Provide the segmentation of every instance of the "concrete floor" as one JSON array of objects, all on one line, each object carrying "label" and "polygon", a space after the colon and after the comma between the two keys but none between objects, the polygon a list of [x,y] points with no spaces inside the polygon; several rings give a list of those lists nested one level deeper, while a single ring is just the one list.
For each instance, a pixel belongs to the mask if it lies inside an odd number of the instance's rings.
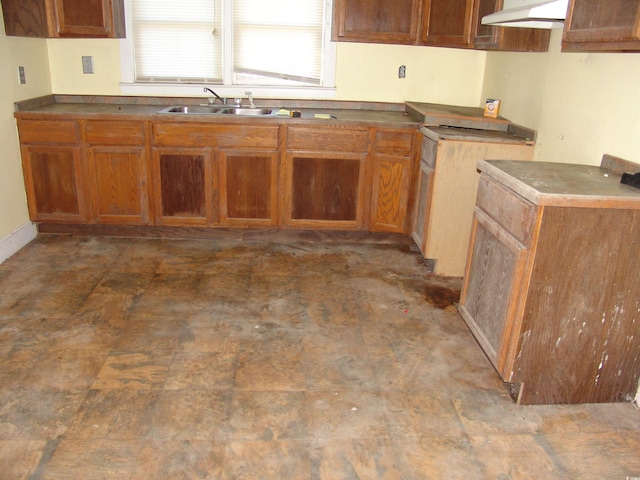
[{"label": "concrete floor", "polygon": [[461,281],[430,276],[419,254],[407,244],[395,245],[359,239],[317,243],[286,235],[271,241],[133,239],[44,235],[0,266],[0,479],[529,479],[622,479],[640,476],[640,413],[630,404],[516,406],[450,301]]}]

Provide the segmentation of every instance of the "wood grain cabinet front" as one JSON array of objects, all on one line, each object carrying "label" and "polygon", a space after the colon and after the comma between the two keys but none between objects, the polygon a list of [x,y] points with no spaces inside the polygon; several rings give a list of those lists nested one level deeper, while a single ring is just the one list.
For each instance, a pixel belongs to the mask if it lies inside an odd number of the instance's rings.
[{"label": "wood grain cabinet front", "polygon": [[150,180],[147,164],[146,122],[137,121],[106,121],[88,120],[84,127],[87,152],[85,167],[87,171],[87,188],[91,203],[92,219],[97,223],[120,224],[130,225],[147,224],[150,220],[148,187]]},{"label": "wood grain cabinet front", "polygon": [[408,233],[410,210],[411,186],[413,173],[414,157],[414,142],[418,142],[415,130],[396,130],[379,128],[375,130],[375,137],[371,205],[371,213],[369,229],[373,231],[385,231],[401,233]]},{"label": "wood grain cabinet front", "polygon": [[21,151],[30,219],[36,222],[83,223],[88,221],[88,212],[85,194],[85,184],[80,145],[80,129],[77,121],[29,120],[19,120],[18,125],[21,143]]},{"label": "wood grain cabinet front", "polygon": [[365,227],[366,178],[369,138],[369,128],[319,127],[292,126],[287,129],[287,148],[283,190],[284,196],[283,221],[284,225],[305,228],[362,229]]},{"label": "wood grain cabinet front", "polygon": [[475,0],[428,0],[424,2],[423,13],[421,42],[427,45],[456,47],[461,48],[469,48],[473,47],[472,38],[472,25]]},{"label": "wood grain cabinet front", "polygon": [[[527,404],[620,402],[631,400],[635,394],[640,376],[640,357],[637,338],[637,315],[640,278],[634,270],[640,245],[640,218],[636,192],[629,192],[629,199],[635,194],[635,208],[626,208],[619,197],[604,195],[612,189],[585,188],[585,192],[599,191],[590,198],[554,192],[554,196],[533,196],[535,203],[515,192],[532,192],[520,188],[518,177],[492,176],[483,165],[474,217],[471,242],[459,307],[462,316],[518,403]],[[576,185],[576,175],[558,169],[545,177],[564,182],[557,192],[570,192],[564,185]],[[598,173],[592,171],[589,177],[598,180]]]},{"label": "wood grain cabinet front", "polygon": [[562,51],[608,51],[615,52],[640,50],[640,0],[613,0],[606,2],[595,0],[570,0],[562,38]]},{"label": "wood grain cabinet front", "polygon": [[10,36],[46,37],[103,38],[125,38],[124,0],[1,0],[3,12],[6,34]]},{"label": "wood grain cabinet front", "polygon": [[548,51],[550,36],[550,30],[546,29],[522,28],[513,28],[500,26],[482,25],[482,17],[501,10],[504,4],[504,0],[476,0],[475,5],[473,28],[473,42],[474,48],[484,50],[514,51],[525,52],[544,52]]},{"label": "wood grain cabinet front", "polygon": [[334,0],[333,41],[344,41],[378,43],[407,44],[414,44],[418,41],[419,18],[422,0],[399,0],[392,2],[385,0]]}]

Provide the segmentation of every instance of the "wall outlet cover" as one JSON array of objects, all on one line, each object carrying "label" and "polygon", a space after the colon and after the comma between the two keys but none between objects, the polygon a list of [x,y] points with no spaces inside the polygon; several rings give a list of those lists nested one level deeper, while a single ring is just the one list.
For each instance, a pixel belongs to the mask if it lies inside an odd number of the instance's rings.
[{"label": "wall outlet cover", "polygon": [[25,68],[22,66],[18,66],[19,83],[22,84],[26,84]]},{"label": "wall outlet cover", "polygon": [[82,56],[82,60],[83,72],[85,74],[93,74],[94,72],[94,68],[93,57],[91,56]]}]

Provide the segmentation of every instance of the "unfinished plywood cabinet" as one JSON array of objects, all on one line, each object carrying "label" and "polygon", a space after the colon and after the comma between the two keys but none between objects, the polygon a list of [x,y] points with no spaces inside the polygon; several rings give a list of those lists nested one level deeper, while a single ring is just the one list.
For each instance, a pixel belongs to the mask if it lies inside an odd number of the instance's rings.
[{"label": "unfinished plywood cabinet", "polygon": [[640,377],[640,337],[637,332],[640,319],[640,278],[636,271],[640,255],[640,190],[619,184],[620,176],[613,170],[589,166],[535,162],[480,162],[481,177],[473,223],[473,232],[460,302],[460,312],[488,357],[519,403],[528,404],[615,402],[632,400]]},{"label": "unfinished plywood cabinet", "polygon": [[1,0],[6,33],[10,36],[47,37],[52,38],[59,37],[92,38],[125,38],[124,0]]},{"label": "unfinished plywood cabinet", "polygon": [[416,190],[416,206],[414,210],[412,236],[425,258],[433,262],[435,273],[448,276],[463,276],[479,177],[477,166],[479,159],[505,159],[532,160],[534,148],[533,142],[505,131],[483,131],[461,128],[432,127],[423,129],[421,161]]}]

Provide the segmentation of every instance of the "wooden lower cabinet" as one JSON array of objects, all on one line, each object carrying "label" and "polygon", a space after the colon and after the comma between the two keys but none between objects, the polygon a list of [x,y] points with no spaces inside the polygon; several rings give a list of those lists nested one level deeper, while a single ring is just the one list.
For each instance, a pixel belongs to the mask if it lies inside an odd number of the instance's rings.
[{"label": "wooden lower cabinet", "polygon": [[90,150],[89,156],[92,170],[91,177],[94,181],[89,186],[93,206],[92,210],[94,220],[98,223],[127,224],[147,224],[149,220],[148,198],[146,186],[147,180],[146,158],[144,148],[118,147],[95,147]]},{"label": "wooden lower cabinet", "polygon": [[278,221],[278,157],[277,152],[235,151],[224,151],[219,154],[220,174],[220,221],[221,225],[238,226],[276,226]]},{"label": "wooden lower cabinet", "polygon": [[[539,185],[544,194],[535,193],[532,187],[520,188],[518,178],[534,178],[518,165],[509,179],[487,175],[483,166],[473,224],[473,233],[459,307],[461,315],[518,403],[530,404],[620,402],[631,400],[635,394],[640,376],[640,355],[637,348],[637,313],[640,278],[635,272],[640,246],[640,199],[635,192],[635,209],[620,196],[606,194],[610,187],[599,188],[594,184],[604,177],[594,166],[588,176],[595,182],[581,190],[582,174],[569,172],[573,166],[549,164],[541,177],[550,181],[530,183]],[[572,195],[557,192],[570,192],[572,186],[583,193]],[[514,190],[525,193],[535,201],[523,197]],[[619,189],[618,181],[614,180],[612,189]],[[559,184],[557,191],[550,190]]]},{"label": "wooden lower cabinet", "polygon": [[177,226],[206,226],[212,224],[217,220],[214,216],[214,194],[217,190],[216,177],[214,173],[211,151],[207,149],[182,149],[160,148],[153,151],[154,164],[154,181],[156,205],[156,223],[160,225]]},{"label": "wooden lower cabinet", "polygon": [[59,145],[39,146],[22,145],[22,152],[23,164],[30,216],[31,220],[39,222],[84,223],[88,221],[88,211],[84,188],[83,172],[79,148]]},{"label": "wooden lower cabinet", "polygon": [[144,225],[150,223],[150,212],[148,188],[150,181],[147,163],[146,123],[141,121],[108,121],[86,120],[84,124],[86,185],[91,204],[92,222],[102,224]]},{"label": "wooden lower cabinet", "polygon": [[290,176],[288,180],[289,194],[285,194],[287,215],[286,224],[299,227],[359,229],[364,227],[364,184],[366,155],[358,156],[346,154],[333,155],[326,154],[295,154],[288,157]]},{"label": "wooden lower cabinet", "polygon": [[460,277],[464,274],[479,177],[477,162],[484,159],[532,160],[534,148],[531,142],[520,141],[514,142],[506,132],[479,132],[469,129],[448,129],[441,127],[422,128],[424,136],[422,140],[420,170],[418,177],[416,207],[413,218],[412,235],[424,257],[434,265],[434,273],[447,276]]}]

